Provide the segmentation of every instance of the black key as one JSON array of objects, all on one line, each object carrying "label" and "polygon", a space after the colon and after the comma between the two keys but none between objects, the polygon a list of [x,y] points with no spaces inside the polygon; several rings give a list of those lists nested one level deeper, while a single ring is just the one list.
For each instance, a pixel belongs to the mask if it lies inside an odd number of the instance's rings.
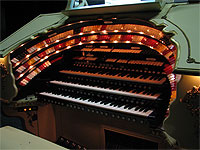
[{"label": "black key", "polygon": [[157,79],[159,81],[164,78],[161,76]]},{"label": "black key", "polygon": [[159,77],[157,74],[154,78],[154,80],[157,80]]},{"label": "black key", "polygon": [[155,95],[157,92],[155,91],[151,93],[151,96]]},{"label": "black key", "polygon": [[148,79],[153,80],[154,76],[153,75]]},{"label": "black key", "polygon": [[137,111],[141,111],[142,112],[145,108],[146,107],[142,107]]},{"label": "black key", "polygon": [[134,74],[133,77],[136,78],[140,76],[140,74]]},{"label": "black key", "polygon": [[145,75],[143,75],[138,78],[143,79]]},{"label": "black key", "polygon": [[115,107],[116,107],[120,104],[116,102],[112,105]]},{"label": "black key", "polygon": [[128,109],[131,109],[135,107],[135,105],[131,104],[130,103]]},{"label": "black key", "polygon": [[146,79],[150,76],[148,75],[144,75],[144,77],[142,78]]},{"label": "black key", "polygon": [[149,107],[145,107],[147,108],[144,108],[143,112],[146,112],[151,109]]},{"label": "black key", "polygon": [[144,90],[142,94],[144,94],[144,95],[148,93],[148,90]]},{"label": "black key", "polygon": [[106,105],[111,102],[109,101],[104,101],[104,103],[102,104]]},{"label": "black key", "polygon": [[135,93],[140,93],[142,90],[143,89],[137,89]]},{"label": "black key", "polygon": [[111,101],[110,106],[115,106],[116,104],[116,102],[112,102]]},{"label": "black key", "polygon": [[124,108],[127,109],[130,107],[130,104],[125,104]]},{"label": "black key", "polygon": [[116,106],[120,107],[126,104],[123,103],[120,103]]},{"label": "black key", "polygon": [[135,109],[136,111],[140,109],[141,107],[140,106],[136,106]]}]

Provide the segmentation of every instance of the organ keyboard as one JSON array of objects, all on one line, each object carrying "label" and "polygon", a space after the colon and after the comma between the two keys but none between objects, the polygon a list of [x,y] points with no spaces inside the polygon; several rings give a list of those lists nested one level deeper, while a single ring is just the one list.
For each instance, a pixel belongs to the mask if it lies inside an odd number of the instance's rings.
[{"label": "organ keyboard", "polygon": [[157,53],[147,48],[142,48],[138,46],[133,49],[127,49],[107,48],[95,46],[92,48],[85,47],[77,48],[72,52],[71,59],[71,63],[65,61],[65,65],[52,80],[48,81],[46,90],[39,92],[38,97],[39,101],[50,103],[58,104],[58,102],[63,106],[67,106],[71,104],[76,108],[82,108],[78,105],[84,106],[86,110],[93,107],[104,113],[102,111],[119,113],[125,117],[132,116],[141,117],[149,121],[149,126],[158,126],[164,118],[170,97],[170,84],[166,74],[164,71],[164,65],[167,64],[165,59]]},{"label": "organ keyboard", "polygon": [[62,93],[60,94],[56,94],[43,92],[39,94],[45,96],[59,99],[72,102],[78,103],[91,106],[109,110],[116,111],[124,113],[127,113],[133,115],[137,115],[147,117],[154,111],[149,109],[143,107],[143,108],[139,106],[134,106],[134,104],[125,104],[115,101],[104,101],[102,98],[101,100],[96,98],[92,99],[92,98],[89,99],[78,96],[71,96],[70,94],[66,95]]}]

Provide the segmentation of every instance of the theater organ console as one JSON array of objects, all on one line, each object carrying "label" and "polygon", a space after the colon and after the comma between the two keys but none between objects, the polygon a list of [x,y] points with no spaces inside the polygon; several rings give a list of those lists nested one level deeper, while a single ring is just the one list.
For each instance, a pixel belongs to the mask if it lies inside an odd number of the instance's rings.
[{"label": "theater organ console", "polygon": [[[185,49],[185,39],[183,31],[178,26],[179,22],[174,23],[170,21],[172,14],[178,9],[188,8],[188,13],[192,13],[194,9],[198,9],[199,4],[162,4],[158,2],[153,3],[137,4],[97,8],[64,11],[50,16],[51,21],[51,28],[45,24],[38,25],[37,34],[31,33],[21,41],[11,44],[1,51],[1,63],[8,66],[2,67],[2,92],[1,99],[10,102],[10,105],[4,105],[3,111],[9,115],[15,116],[13,110],[10,114],[7,109],[17,108],[20,114],[25,120],[26,128],[31,132],[42,137],[55,142],[58,137],[62,136],[82,145],[89,148],[133,148],[168,148],[172,143],[167,139],[166,134],[162,127],[162,123],[166,116],[169,103],[178,98],[177,87],[177,79],[180,75],[175,73],[186,74],[191,74],[195,75],[199,73],[197,59],[192,58],[195,53],[189,56],[187,60],[182,52],[187,52],[187,46]],[[108,137],[117,134],[124,134],[136,138],[131,140],[133,143],[139,139],[145,140],[152,143],[146,147],[138,142],[135,143],[136,146],[130,144],[118,145],[114,141],[110,141]],[[26,118],[23,112],[28,112],[30,117],[32,111],[35,112],[35,120]],[[183,60],[194,66],[190,66],[181,67]],[[110,12],[110,8],[121,8],[120,12]],[[44,15],[37,18],[35,22],[41,19],[46,20],[49,16]],[[12,69],[9,69],[9,62],[12,62]],[[94,11],[97,15],[91,15],[90,11]],[[77,17],[77,13],[83,13],[82,16]],[[5,39],[2,47],[7,44]],[[32,26],[31,22],[27,27],[28,28]],[[11,91],[9,94],[4,91]],[[18,93],[16,97],[17,89]]]}]

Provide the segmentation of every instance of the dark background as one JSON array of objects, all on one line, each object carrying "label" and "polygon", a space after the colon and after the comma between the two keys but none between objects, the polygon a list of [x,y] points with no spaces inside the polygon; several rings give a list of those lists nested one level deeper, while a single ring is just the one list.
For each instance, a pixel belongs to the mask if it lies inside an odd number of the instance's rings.
[{"label": "dark background", "polygon": [[[1,18],[0,23],[1,21],[1,30],[0,41],[1,41],[13,33],[24,25],[32,20],[36,17],[41,14],[54,13],[59,12],[63,10],[65,10],[66,6],[67,6],[68,0],[41,0],[43,1],[37,0],[20,0],[22,1],[16,0],[0,0],[1,14]],[[99,4],[105,3],[105,0],[88,0],[88,4],[90,5]]]},{"label": "dark background", "polygon": [[[68,0],[41,0],[43,1],[37,0],[0,0],[0,4],[1,16],[0,20],[1,24],[0,37],[0,41],[4,39],[30,21],[36,17],[41,14],[52,13],[60,12],[60,11],[65,9],[67,5]],[[88,0],[89,5],[106,3],[105,2],[105,0]],[[187,0],[190,2],[199,2],[200,0]],[[144,0],[147,1],[149,0]]]},{"label": "dark background", "polygon": [[1,1],[1,40],[5,39],[7,37],[11,34],[13,33],[24,25],[32,20],[36,17],[41,14],[52,13],[60,12],[60,11],[65,9],[67,5],[67,0],[57,1],[40,1],[34,0],[36,1],[30,1],[27,0],[23,1]]}]

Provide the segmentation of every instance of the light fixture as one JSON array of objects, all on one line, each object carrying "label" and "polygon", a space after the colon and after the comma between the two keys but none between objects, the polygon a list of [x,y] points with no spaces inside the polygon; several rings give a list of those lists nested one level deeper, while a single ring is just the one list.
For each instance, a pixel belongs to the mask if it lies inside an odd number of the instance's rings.
[{"label": "light fixture", "polygon": [[148,46],[152,49],[155,47],[152,46]]},{"label": "light fixture", "polygon": [[105,30],[102,31],[103,34],[107,34],[107,31]]},{"label": "light fixture", "polygon": [[20,47],[24,46],[24,44],[21,44]]},{"label": "light fixture", "polygon": [[23,77],[24,74],[20,74],[19,78]]},{"label": "light fixture", "polygon": [[67,49],[70,49],[71,47],[72,46],[67,46]]},{"label": "light fixture", "polygon": [[48,57],[49,56],[45,56],[44,59],[47,59]]},{"label": "light fixture", "polygon": [[73,36],[68,35],[70,36],[67,36],[67,38],[71,38]]}]

